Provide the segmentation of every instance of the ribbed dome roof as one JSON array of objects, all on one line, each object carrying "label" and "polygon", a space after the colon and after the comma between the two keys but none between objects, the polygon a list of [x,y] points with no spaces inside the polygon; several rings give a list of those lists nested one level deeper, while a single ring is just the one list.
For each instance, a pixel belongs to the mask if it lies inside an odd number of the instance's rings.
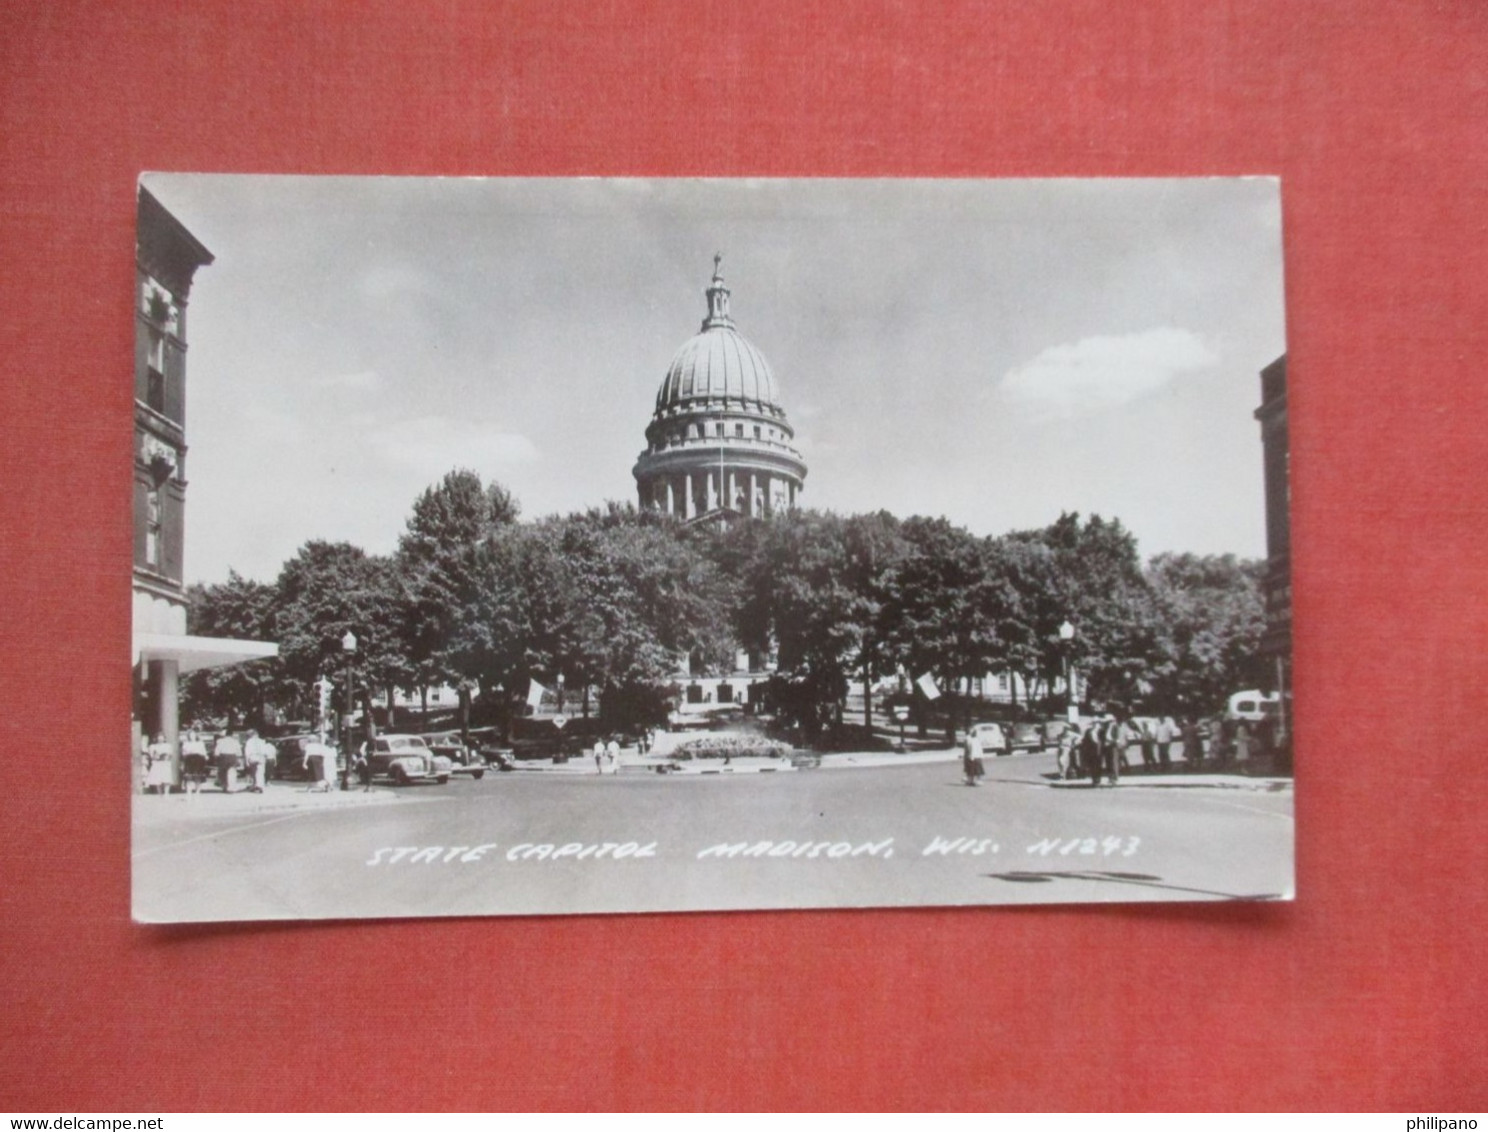
[{"label": "ribbed dome roof", "polygon": [[736,331],[728,310],[729,291],[718,271],[718,257],[715,257],[715,273],[707,292],[709,312],[700,332],[682,345],[675,354],[656,398],[657,414],[697,401],[725,401],[766,410],[782,416],[772,370],[760,351]]},{"label": "ribbed dome roof", "polygon": [[676,352],[658,394],[656,407],[659,412],[695,400],[723,400],[779,409],[773,375],[770,366],[758,349],[732,328],[714,327],[691,338]]}]

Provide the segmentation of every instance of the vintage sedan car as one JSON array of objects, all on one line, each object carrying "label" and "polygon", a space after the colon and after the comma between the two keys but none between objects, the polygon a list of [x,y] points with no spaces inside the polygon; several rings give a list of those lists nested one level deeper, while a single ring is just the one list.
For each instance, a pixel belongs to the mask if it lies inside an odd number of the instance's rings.
[{"label": "vintage sedan car", "polygon": [[1024,751],[1040,753],[1053,744],[1048,743],[1045,724],[1037,722],[1016,722],[1009,727],[1009,751]]},{"label": "vintage sedan car", "polygon": [[972,725],[969,733],[978,737],[983,754],[1000,755],[1005,755],[1009,753],[1009,748],[1006,733],[1002,725],[996,722],[982,722]]},{"label": "vintage sedan car", "polygon": [[467,775],[477,780],[483,777],[486,767],[486,761],[478,751],[463,744],[457,734],[450,736],[431,736],[428,741],[429,748],[437,756],[447,758],[451,764],[451,773],[457,775]]},{"label": "vintage sedan car", "polygon": [[369,772],[372,778],[387,778],[397,785],[405,785],[421,781],[432,781],[442,784],[448,782],[452,772],[452,763],[448,758],[433,751],[421,736],[390,734],[377,736],[367,757]]},{"label": "vintage sedan car", "polygon": [[305,750],[307,744],[318,741],[318,735],[312,732],[277,737],[271,741],[276,750],[276,758],[270,765],[270,775],[276,779],[304,780],[310,776],[305,766]]}]

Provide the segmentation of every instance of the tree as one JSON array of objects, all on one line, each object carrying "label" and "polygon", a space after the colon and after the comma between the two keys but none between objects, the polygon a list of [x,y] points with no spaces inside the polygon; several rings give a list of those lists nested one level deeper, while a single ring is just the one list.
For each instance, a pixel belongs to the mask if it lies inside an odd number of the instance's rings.
[{"label": "tree", "polygon": [[747,528],[728,540],[723,557],[744,572],[737,590],[734,611],[739,638],[760,653],[777,646],[780,678],[771,694],[810,735],[830,722],[840,723],[850,673],[862,673],[868,683],[892,666],[886,618],[891,596],[889,586],[900,550],[895,519],[885,513],[848,518],[816,512],[793,512],[766,523],[740,525]]},{"label": "tree", "polygon": [[315,540],[305,544],[284,566],[277,582],[277,624],[283,670],[299,697],[307,696],[314,681],[322,675],[335,676],[345,667],[341,639],[350,630],[358,640],[354,663],[360,677],[374,687],[384,687],[407,678],[410,669],[401,647],[399,613],[402,600],[398,572],[391,559],[372,557],[351,544]]},{"label": "tree", "polygon": [[1066,513],[1046,529],[1009,535],[1007,539],[1048,547],[1051,571],[1046,588],[1041,582],[1035,606],[1042,611],[1030,626],[1042,652],[1044,672],[1056,671],[1060,658],[1055,615],[1074,624],[1077,634],[1071,645],[1071,658],[1085,678],[1090,700],[1127,706],[1150,692],[1149,670],[1157,649],[1150,594],[1134,538],[1119,522],[1092,515],[1083,525],[1078,514]]},{"label": "tree", "polygon": [[483,689],[505,686],[510,707],[530,679],[552,686],[562,675],[567,686],[586,698],[590,687],[599,689],[601,715],[618,730],[664,721],[666,697],[660,692],[688,656],[699,655],[719,663],[724,655],[732,657],[732,638],[727,620],[731,590],[716,566],[675,523],[613,504],[610,508],[498,529],[487,536],[476,555],[472,593],[460,616],[461,627],[453,654],[456,668],[481,682]]},{"label": "tree", "polygon": [[1063,674],[1064,658],[1058,628],[1073,612],[1069,600],[1061,595],[1063,590],[1054,551],[1044,541],[1006,537],[990,541],[988,548],[989,570],[997,577],[1007,596],[996,630],[999,641],[999,660],[1007,670],[1022,678],[1032,703],[1039,698],[1039,688],[1052,689],[1055,678]]},{"label": "tree", "polygon": [[1150,562],[1147,570],[1159,648],[1153,671],[1153,701],[1167,712],[1188,714],[1215,710],[1231,692],[1261,683],[1266,676],[1258,648],[1265,628],[1264,604],[1261,587],[1265,563],[1241,560],[1232,555],[1160,554]]},{"label": "tree", "polygon": [[667,681],[684,659],[696,654],[717,664],[733,656],[725,613],[729,605],[729,587],[703,552],[674,525],[628,508],[611,507],[562,520],[558,544],[562,552],[556,573],[561,581],[571,639],[569,656],[585,686],[599,687],[603,705],[657,705],[653,690]]},{"label": "tree", "polygon": [[[200,670],[187,674],[181,691],[186,717],[224,716],[234,721],[251,720],[260,727],[267,723],[270,707],[279,699],[283,668],[279,658],[270,658],[234,665]],[[276,589],[272,585],[251,581],[230,570],[227,582],[215,585],[194,585],[188,589],[188,632],[195,635],[243,640],[275,640]]]},{"label": "tree", "polygon": [[400,580],[399,629],[409,680],[420,689],[462,677],[459,657],[468,652],[468,645],[459,640],[463,627],[462,612],[472,601],[478,548],[493,535],[516,522],[519,507],[509,493],[497,484],[483,485],[479,475],[467,469],[455,469],[417,498],[400,541],[396,561]]},{"label": "tree", "polygon": [[[941,687],[954,691],[965,681],[977,679],[1007,659],[998,628],[1008,617],[1015,597],[1003,576],[993,569],[992,545],[941,518],[912,517],[900,527],[907,549],[893,579],[897,595],[893,632],[897,653],[910,674],[932,673]],[[955,710],[948,713],[947,730],[952,742],[957,723]]]}]

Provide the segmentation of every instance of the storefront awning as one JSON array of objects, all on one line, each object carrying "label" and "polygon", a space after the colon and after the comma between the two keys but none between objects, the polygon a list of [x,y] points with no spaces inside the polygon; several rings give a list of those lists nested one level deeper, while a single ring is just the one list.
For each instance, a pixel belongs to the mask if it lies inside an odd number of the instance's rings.
[{"label": "storefront awning", "polygon": [[218,667],[278,656],[277,643],[184,635],[138,633],[133,636],[134,663],[173,660],[178,663],[178,672],[183,674],[199,669]]}]

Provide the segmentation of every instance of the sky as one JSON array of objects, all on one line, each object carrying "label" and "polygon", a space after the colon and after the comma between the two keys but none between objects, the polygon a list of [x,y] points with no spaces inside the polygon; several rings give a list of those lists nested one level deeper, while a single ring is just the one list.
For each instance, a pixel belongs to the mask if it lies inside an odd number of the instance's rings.
[{"label": "sky", "polygon": [[715,252],[721,252],[736,328],[767,357],[808,471],[802,507],[944,516],[980,535],[1045,526],[1066,510],[1118,518],[1136,535],[1144,557],[1161,552],[1265,554],[1258,371],[1284,352],[1280,186],[1273,178],[1102,180],[724,180],[468,179],[146,174],[142,181],[217,257],[196,274],[188,310],[186,581],[222,582],[230,571],[268,582],[307,540],[347,540],[377,554],[394,550],[417,495],[458,466],[505,485],[529,518],[637,498],[631,472],[672,354],[701,327]]}]

